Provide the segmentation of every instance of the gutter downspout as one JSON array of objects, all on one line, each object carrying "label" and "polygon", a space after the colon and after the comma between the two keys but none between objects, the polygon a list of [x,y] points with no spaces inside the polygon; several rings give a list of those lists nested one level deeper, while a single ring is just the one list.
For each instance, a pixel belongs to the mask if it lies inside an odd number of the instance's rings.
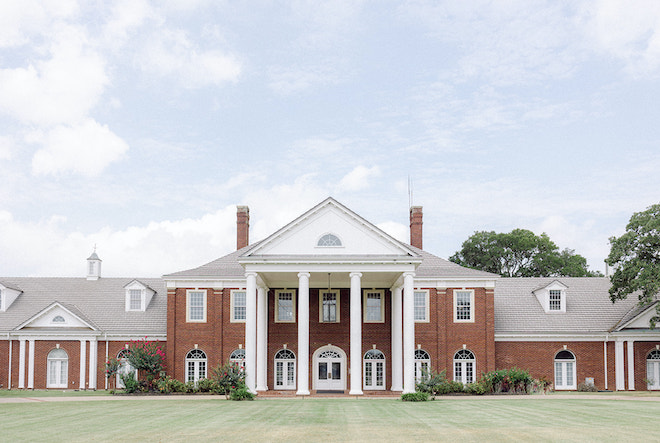
[{"label": "gutter downspout", "polygon": [[[108,345],[107,332],[104,334],[106,347],[105,352],[105,362],[109,361],[108,360],[108,356],[109,352]],[[107,375],[104,370],[105,380],[105,389],[107,392],[108,386],[108,379]]]},{"label": "gutter downspout", "polygon": [[605,390],[608,390],[608,363],[607,348],[607,344],[609,340],[609,337],[607,333],[606,334],[605,339],[603,344],[604,346],[604,372],[605,386]]},{"label": "gutter downspout", "polygon": [[11,386],[12,372],[12,346],[13,342],[10,338],[10,333],[7,333],[7,339],[9,343],[8,349],[9,347],[8,366],[8,380],[7,389],[11,391],[12,385]]}]

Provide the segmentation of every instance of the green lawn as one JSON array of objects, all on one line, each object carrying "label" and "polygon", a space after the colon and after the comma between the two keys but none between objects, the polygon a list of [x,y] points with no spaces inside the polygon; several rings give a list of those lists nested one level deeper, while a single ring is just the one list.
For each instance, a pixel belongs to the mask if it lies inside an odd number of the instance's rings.
[{"label": "green lawn", "polygon": [[150,399],[128,398],[91,401],[50,401],[0,405],[0,426],[3,441],[176,441],[223,440],[252,441],[376,441],[446,440],[475,441],[596,441],[657,440],[657,418],[660,414],[660,402],[628,399],[606,399],[506,397],[491,397],[450,399],[442,398],[424,403],[404,403],[395,399],[264,399],[252,402],[233,402],[210,397]]}]

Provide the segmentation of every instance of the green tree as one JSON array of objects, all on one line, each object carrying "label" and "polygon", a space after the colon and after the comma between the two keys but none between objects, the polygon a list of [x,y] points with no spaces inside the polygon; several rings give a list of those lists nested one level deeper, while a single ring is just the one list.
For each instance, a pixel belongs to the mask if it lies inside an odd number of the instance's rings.
[{"label": "green tree", "polygon": [[575,277],[601,275],[600,273],[589,271],[585,258],[577,254],[571,249],[560,250],[544,232],[539,237],[531,231],[523,229],[515,229],[508,233],[497,233],[493,231],[477,231],[464,242],[460,251],[451,256],[450,260],[460,265],[510,277],[569,276]]},{"label": "green tree", "polygon": [[[626,227],[626,232],[619,237],[610,237],[611,250],[606,263],[616,269],[611,278],[610,298],[613,302],[617,300],[624,299],[629,295],[637,292],[640,304],[646,304],[654,301],[660,289],[660,204],[654,204],[642,212],[634,213]],[[657,317],[652,320],[652,328],[658,320]],[[660,316],[660,305],[657,310]]]}]

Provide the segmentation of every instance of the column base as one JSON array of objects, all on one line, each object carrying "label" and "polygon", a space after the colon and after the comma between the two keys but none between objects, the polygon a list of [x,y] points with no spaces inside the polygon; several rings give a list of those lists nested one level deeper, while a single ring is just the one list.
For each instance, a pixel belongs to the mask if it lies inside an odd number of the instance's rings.
[{"label": "column base", "polygon": [[256,391],[268,391],[268,387],[266,386],[257,386],[256,389]]},{"label": "column base", "polygon": [[363,391],[361,390],[353,390],[353,389],[349,391],[349,395],[363,395]]},{"label": "column base", "polygon": [[296,395],[306,395],[304,396],[310,395],[310,391],[308,390],[298,390],[296,393]]}]

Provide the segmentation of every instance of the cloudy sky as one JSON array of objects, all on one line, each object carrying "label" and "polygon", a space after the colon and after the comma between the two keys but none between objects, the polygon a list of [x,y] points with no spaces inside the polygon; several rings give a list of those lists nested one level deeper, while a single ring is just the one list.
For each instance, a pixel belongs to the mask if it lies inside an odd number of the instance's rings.
[{"label": "cloudy sky", "polygon": [[330,195],[399,239],[408,240],[408,177],[413,182],[413,204],[424,206],[424,249],[447,258],[476,230],[508,231],[519,227],[547,233],[561,248],[569,247],[588,258],[590,268],[603,271],[611,235],[621,235],[631,214],[660,201],[660,3],[655,1],[498,1],[494,2],[378,1],[153,1],[8,0],[0,5],[0,276],[84,276],[86,258],[97,244],[105,276],[156,276],[200,265],[234,250],[236,205],[250,205],[252,241],[262,238]]}]

